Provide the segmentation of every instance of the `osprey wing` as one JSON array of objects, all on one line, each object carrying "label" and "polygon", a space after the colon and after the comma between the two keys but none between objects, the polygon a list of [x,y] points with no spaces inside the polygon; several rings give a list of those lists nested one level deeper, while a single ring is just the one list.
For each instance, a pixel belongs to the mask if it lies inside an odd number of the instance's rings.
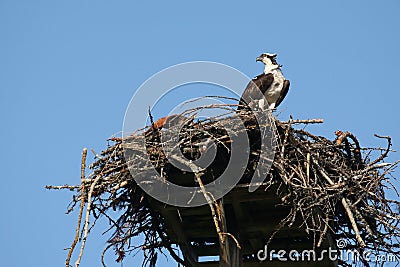
[{"label": "osprey wing", "polygon": [[257,76],[250,81],[246,87],[246,88],[243,93],[239,102],[239,105],[238,110],[244,109],[247,105],[248,105],[254,100],[258,100],[262,99],[264,94],[267,90],[272,84],[274,80],[274,77],[272,73],[264,74],[264,73]]},{"label": "osprey wing", "polygon": [[276,102],[276,107],[281,103],[286,96],[289,90],[290,82],[289,80],[284,80],[282,89],[279,97]]}]

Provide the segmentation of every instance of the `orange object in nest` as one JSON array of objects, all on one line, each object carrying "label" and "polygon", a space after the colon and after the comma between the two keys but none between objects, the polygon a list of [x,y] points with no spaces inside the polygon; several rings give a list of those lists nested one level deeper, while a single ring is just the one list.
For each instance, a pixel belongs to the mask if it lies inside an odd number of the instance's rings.
[{"label": "orange object in nest", "polygon": [[145,133],[147,135],[155,130],[160,130],[163,128],[168,128],[181,125],[188,121],[188,118],[182,115],[171,115],[169,116],[163,117],[154,122]]},{"label": "orange object in nest", "polygon": [[339,138],[336,140],[336,144],[339,145],[343,142],[342,141],[340,138],[341,135],[343,135],[343,132],[339,130],[337,130],[336,132],[335,130],[335,135]]}]

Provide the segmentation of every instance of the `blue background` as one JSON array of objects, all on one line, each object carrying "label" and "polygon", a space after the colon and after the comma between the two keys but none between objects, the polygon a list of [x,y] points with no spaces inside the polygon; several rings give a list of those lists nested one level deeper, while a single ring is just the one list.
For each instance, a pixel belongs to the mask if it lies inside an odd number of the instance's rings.
[{"label": "blue background", "polygon": [[[400,150],[399,121],[400,28],[399,1],[226,1],[205,1],[188,3],[183,1],[149,1],[139,4],[132,1],[54,1],[22,1],[0,0],[0,58],[1,174],[0,193],[2,200],[0,227],[1,266],[63,266],[67,252],[62,249],[69,247],[74,235],[77,213],[68,216],[63,213],[72,196],[70,191],[45,191],[44,185],[78,184],[80,175],[80,156],[83,146],[100,152],[107,144],[106,139],[121,130],[125,110],[136,88],[150,76],[166,67],[179,63],[195,60],[215,61],[235,67],[251,77],[261,73],[263,66],[254,59],[262,52],[276,52],[287,78],[291,80],[291,90],[278,111],[280,119],[287,120],[290,114],[297,119],[324,118],[324,125],[308,126],[307,130],[333,139],[335,129],[352,131],[364,146],[386,146],[384,140],[375,140],[373,133],[393,136],[394,149]],[[106,225],[103,221],[90,235],[81,266],[100,266],[99,252],[106,246],[107,236],[100,236]],[[106,259],[109,266],[119,266],[111,252]],[[124,266],[138,266],[140,259],[128,259]],[[158,266],[177,266],[171,261]],[[397,152],[390,160],[400,159]]]}]

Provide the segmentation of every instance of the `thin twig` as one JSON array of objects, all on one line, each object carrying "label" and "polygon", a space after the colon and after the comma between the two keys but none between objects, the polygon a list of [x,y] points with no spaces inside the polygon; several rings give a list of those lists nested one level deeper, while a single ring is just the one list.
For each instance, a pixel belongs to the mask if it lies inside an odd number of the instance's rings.
[{"label": "thin twig", "polygon": [[283,124],[290,124],[288,125],[297,124],[315,124],[324,123],[324,120],[322,119],[315,119],[301,120],[297,120],[289,119],[291,120],[284,122],[280,122]]},{"label": "thin twig", "polygon": [[370,166],[375,164],[381,161],[385,158],[386,158],[389,152],[392,145],[391,141],[391,137],[389,136],[381,136],[377,134],[374,134],[374,136],[378,138],[382,138],[387,139],[388,143],[387,149],[386,150],[380,157],[376,159],[368,165],[370,165]]},{"label": "thin twig", "polygon": [[55,190],[65,189],[74,190],[78,188],[81,188],[80,184],[79,187],[77,184],[76,186],[66,185],[58,186],[46,185],[45,188],[48,189],[57,189]]}]

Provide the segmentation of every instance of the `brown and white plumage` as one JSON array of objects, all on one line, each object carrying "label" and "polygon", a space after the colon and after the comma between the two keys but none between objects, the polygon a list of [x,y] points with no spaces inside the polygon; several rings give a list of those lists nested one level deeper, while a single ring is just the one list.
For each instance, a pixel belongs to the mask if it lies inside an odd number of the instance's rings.
[{"label": "brown and white plumage", "polygon": [[[285,79],[280,68],[282,67],[276,61],[276,54],[271,54],[265,53],[256,58],[256,61],[261,61],[265,64],[264,72],[251,80],[244,91],[240,100],[238,110],[243,109],[247,106],[253,109],[258,107],[263,110],[276,108],[283,100],[287,94],[290,86],[290,81]],[[266,99],[267,103],[264,103]]]}]

